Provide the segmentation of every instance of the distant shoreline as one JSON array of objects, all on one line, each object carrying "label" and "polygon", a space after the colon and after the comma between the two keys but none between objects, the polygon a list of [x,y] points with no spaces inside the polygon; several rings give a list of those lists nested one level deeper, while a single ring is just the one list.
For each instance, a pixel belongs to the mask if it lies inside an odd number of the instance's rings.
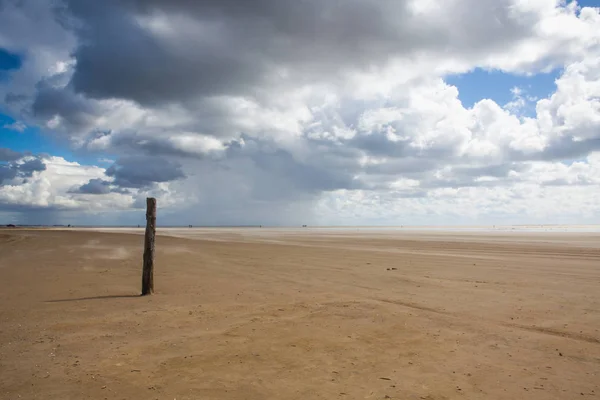
[{"label": "distant shoreline", "polygon": [[[524,225],[443,225],[437,226],[429,225],[376,226],[267,226],[253,225],[205,226],[197,225],[190,226],[158,225],[157,229],[206,230],[265,230],[286,232],[295,231],[356,231],[383,232],[388,231],[423,232],[482,232],[491,233],[532,232],[541,233],[545,232],[570,233],[596,233],[600,232],[600,225],[591,224],[587,225],[548,224],[543,225],[524,224]],[[115,226],[105,225],[74,225],[70,226],[64,225],[18,225],[11,227],[0,225],[0,229],[4,230],[15,229],[54,229],[61,230],[65,229],[116,230],[143,230],[146,226],[128,225]]]}]

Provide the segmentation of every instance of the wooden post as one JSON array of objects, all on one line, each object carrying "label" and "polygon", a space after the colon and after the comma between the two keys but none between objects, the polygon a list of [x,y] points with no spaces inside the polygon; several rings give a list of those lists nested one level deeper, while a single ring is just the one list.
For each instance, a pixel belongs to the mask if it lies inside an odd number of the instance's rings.
[{"label": "wooden post", "polygon": [[147,198],[146,226],[143,259],[142,290],[142,296],[154,293],[153,274],[154,263],[155,243],[156,217],[157,204],[155,198]]}]

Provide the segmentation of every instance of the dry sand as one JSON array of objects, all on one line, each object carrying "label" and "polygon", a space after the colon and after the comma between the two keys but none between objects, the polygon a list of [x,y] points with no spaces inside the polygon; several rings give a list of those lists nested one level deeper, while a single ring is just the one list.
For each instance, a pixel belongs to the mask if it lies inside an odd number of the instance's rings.
[{"label": "dry sand", "polygon": [[7,399],[445,399],[570,399],[600,396],[600,234],[512,234],[287,230],[164,230],[157,240],[156,295],[140,298],[142,235],[129,233],[57,230],[17,230],[0,230],[0,398]]}]

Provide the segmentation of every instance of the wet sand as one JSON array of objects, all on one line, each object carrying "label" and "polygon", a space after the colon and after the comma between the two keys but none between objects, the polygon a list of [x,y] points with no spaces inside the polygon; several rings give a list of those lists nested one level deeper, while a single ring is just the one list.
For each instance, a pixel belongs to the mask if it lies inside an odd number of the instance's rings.
[{"label": "wet sand", "polygon": [[0,229],[0,399],[345,399],[578,399],[600,395],[600,233],[425,232],[372,230],[162,229],[157,240],[156,295],[140,298],[142,230],[93,231]]}]

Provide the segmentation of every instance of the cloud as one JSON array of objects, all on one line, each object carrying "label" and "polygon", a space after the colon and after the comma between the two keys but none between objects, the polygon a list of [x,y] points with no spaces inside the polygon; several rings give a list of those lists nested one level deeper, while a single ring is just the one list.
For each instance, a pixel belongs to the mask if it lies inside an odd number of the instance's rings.
[{"label": "cloud", "polygon": [[22,103],[26,101],[28,98],[28,96],[21,94],[17,94],[9,92],[5,96],[4,100],[6,104],[10,106],[14,106],[16,104]]},{"label": "cloud", "polygon": [[102,195],[112,193],[131,194],[131,191],[127,189],[116,187],[109,181],[98,178],[94,179],[90,179],[87,183],[73,189],[69,190],[69,193],[84,194],[98,195]]},{"label": "cloud", "polygon": [[32,158],[34,159],[29,159],[22,162],[23,163],[16,164],[19,171],[23,177],[31,177],[34,172],[44,171],[46,169],[46,165],[41,159],[37,158]]},{"label": "cloud", "polygon": [[[58,121],[54,124],[61,122],[64,129],[72,129],[76,131],[82,129],[89,128],[93,123],[94,119],[97,115],[98,111],[93,104],[82,96],[75,94],[70,90],[55,86],[45,80],[37,83],[37,92],[31,107],[31,110],[34,116],[49,121]],[[48,127],[53,128],[54,126],[47,124]]]},{"label": "cloud", "polygon": [[4,129],[13,130],[21,133],[25,131],[26,127],[26,126],[23,122],[19,121],[16,121],[10,124],[5,124],[3,127]]},{"label": "cloud", "polygon": [[6,180],[10,180],[14,179],[17,175],[17,169],[13,168],[12,166],[8,166],[0,165],[0,185]]},{"label": "cloud", "polygon": [[17,178],[0,186],[0,212],[13,211],[20,209],[29,209],[54,211],[60,210],[88,211],[93,212],[101,210],[106,211],[123,210],[129,208],[133,202],[131,194],[117,193],[112,192],[103,196],[95,196],[87,197],[72,192],[72,188],[81,186],[93,179],[101,179],[105,177],[104,169],[93,166],[84,166],[74,162],[70,162],[61,157],[51,156],[42,159],[25,156],[9,165],[17,172]]},{"label": "cloud", "polygon": [[15,152],[9,149],[0,148],[0,187],[7,182],[12,181],[17,179],[23,181],[27,178],[31,178],[35,172],[45,171],[46,167],[44,161],[37,156],[33,156],[22,153]]},{"label": "cloud", "polygon": [[121,187],[132,188],[141,188],[148,187],[155,183],[164,182],[168,182],[186,177],[181,169],[181,165],[176,162],[158,157],[140,156],[120,157],[115,163],[106,170],[106,175],[114,178],[114,184]]},{"label": "cloud", "polygon": [[20,158],[23,154],[12,150],[7,148],[0,148],[0,162],[13,161],[14,161]]},{"label": "cloud", "polygon": [[90,179],[88,182],[82,185],[75,190],[70,191],[71,193],[92,194],[107,194],[111,192],[110,186],[110,182],[99,179]]},{"label": "cloud", "polygon": [[[285,90],[303,83],[329,83],[347,74],[364,73],[393,61],[407,61],[418,57],[435,58],[443,51],[447,62],[455,58],[465,58],[508,71],[526,71],[532,67],[551,67],[559,59],[566,59],[581,41],[572,34],[552,27],[551,23],[561,21],[584,35],[593,35],[583,21],[577,19],[574,7],[555,7],[542,3],[529,6],[507,0],[457,1],[433,7],[423,6],[420,2],[387,0],[369,2],[354,0],[338,3],[310,0],[299,3],[264,0],[247,6],[234,1],[176,1],[167,3],[157,1],[103,2],[102,7],[91,1],[70,1],[67,8],[80,23],[75,34],[82,39],[73,55],[77,62],[72,79],[74,90],[96,99],[119,98],[133,100],[146,106],[205,97],[241,95],[262,97],[261,88]],[[506,60],[507,54],[514,51],[521,53],[517,59]],[[562,46],[547,46],[543,41],[549,39]]]},{"label": "cloud", "polygon": [[[5,204],[76,210],[141,208],[146,195],[157,195],[171,221],[199,220],[214,223],[310,223],[326,221],[430,221],[490,218],[523,215],[533,219],[551,215],[552,204],[565,215],[571,215],[564,190],[572,189],[571,206],[587,216],[600,212],[589,200],[597,183],[600,122],[600,14],[597,9],[579,8],[575,2],[492,0],[460,0],[444,3],[404,0],[326,2],[315,0],[292,2],[262,0],[246,4],[239,1],[132,0],[99,2],[74,0],[57,3],[28,1],[6,2],[0,19],[0,47],[24,56],[22,65],[0,89],[7,113],[27,126],[38,126],[67,141],[80,154],[111,160],[107,168],[76,165],[55,157],[44,171],[22,154],[0,149],[5,184],[0,192]],[[458,88],[444,82],[448,75],[468,73],[476,67],[524,76],[559,70],[553,93],[546,98],[531,98],[521,87],[513,90],[513,100],[503,105],[493,100],[493,89],[479,88],[481,100],[467,108],[461,103]]]}]

